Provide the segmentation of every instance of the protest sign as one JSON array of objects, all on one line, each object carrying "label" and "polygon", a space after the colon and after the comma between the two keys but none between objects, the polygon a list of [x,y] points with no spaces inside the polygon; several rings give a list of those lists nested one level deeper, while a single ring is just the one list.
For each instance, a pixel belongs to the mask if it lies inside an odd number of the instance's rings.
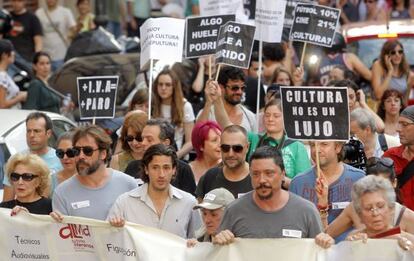
[{"label": "protest sign", "polygon": [[260,40],[267,42],[276,43],[281,42],[283,29],[286,4],[286,0],[280,0],[276,1],[272,0],[257,0],[256,4],[255,21],[256,30],[255,39]]},{"label": "protest sign", "polygon": [[293,25],[293,22],[296,5],[299,3],[304,3],[317,4],[317,1],[315,0],[287,0],[286,8],[285,10],[285,14],[284,27],[289,28]]},{"label": "protest sign", "polygon": [[91,119],[114,118],[115,112],[117,91],[119,76],[93,76],[91,77],[77,77],[78,102],[80,111],[80,119]]},{"label": "protest sign", "polygon": [[184,34],[185,22],[183,19],[167,18],[150,18],[140,27],[141,39],[141,48],[140,61],[141,69],[147,69],[149,60],[164,60],[174,62],[181,62],[183,54]]},{"label": "protest sign", "polygon": [[248,17],[245,14],[243,0],[200,0],[199,2],[200,12],[201,16],[212,16],[216,15],[235,14],[236,16],[236,21],[243,22],[247,21]]},{"label": "protest sign", "polygon": [[258,0],[244,0],[243,2],[244,8],[244,12],[248,19],[250,20],[254,20],[255,19],[256,5],[256,1]]},{"label": "protest sign", "polygon": [[285,130],[289,138],[303,140],[317,140],[346,141],[349,139],[349,116],[347,87],[281,87],[281,97],[283,112]]},{"label": "protest sign", "polygon": [[246,261],[255,260],[266,261],[275,259],[274,252],[278,254],[278,259],[293,261],[331,261],[366,260],[387,261],[406,261],[413,260],[414,256],[411,252],[402,250],[398,245],[397,240],[384,239],[368,240],[365,244],[361,241],[343,242],[326,249],[317,246],[314,239],[296,239],[292,238],[276,239],[244,239],[240,238],[230,245],[222,246],[214,246],[210,243],[199,243],[194,247],[188,248],[184,239],[161,230],[127,222],[123,228],[117,228],[110,226],[108,222],[75,217],[65,216],[64,223],[57,223],[48,215],[31,215],[22,211],[16,216],[10,216],[10,209],[0,208],[0,234],[0,246],[1,260],[48,260],[71,261],[75,260],[102,261],[127,261],[131,260],[150,261],[158,260],[181,261],[225,261],[229,260]]},{"label": "protest sign", "polygon": [[234,22],[229,22],[224,25],[220,27],[219,36],[217,42],[216,63],[221,64],[226,64],[228,65],[247,69],[249,66],[250,58],[253,46],[255,30],[254,26],[247,25]]},{"label": "protest sign", "polygon": [[216,46],[218,34],[220,26],[225,24],[229,21],[235,21],[235,15],[220,15],[216,16],[196,17],[188,17],[186,20],[186,58],[193,58],[216,53]]},{"label": "protest sign", "polygon": [[294,41],[298,41],[310,43],[327,47],[332,47],[334,36],[340,17],[340,10],[338,9],[323,6],[308,4],[303,4],[301,3],[296,5],[294,19],[290,34],[290,39]]}]

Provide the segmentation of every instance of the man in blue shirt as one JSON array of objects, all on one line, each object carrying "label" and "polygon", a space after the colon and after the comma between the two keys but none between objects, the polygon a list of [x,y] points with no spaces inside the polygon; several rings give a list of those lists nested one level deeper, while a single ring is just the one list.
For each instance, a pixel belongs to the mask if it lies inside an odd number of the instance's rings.
[{"label": "man in blue shirt", "polygon": [[[325,227],[336,218],[351,201],[351,192],[352,186],[356,181],[365,176],[364,172],[349,165],[342,163],[342,152],[343,142],[324,141],[319,143],[319,157],[320,173],[318,177],[315,166],[310,170],[295,177],[291,182],[289,190],[294,193],[314,203],[319,210],[322,222]],[[316,162],[316,147],[314,141],[311,145],[311,153],[312,159]],[[338,239],[340,240],[346,235],[342,235]]]}]

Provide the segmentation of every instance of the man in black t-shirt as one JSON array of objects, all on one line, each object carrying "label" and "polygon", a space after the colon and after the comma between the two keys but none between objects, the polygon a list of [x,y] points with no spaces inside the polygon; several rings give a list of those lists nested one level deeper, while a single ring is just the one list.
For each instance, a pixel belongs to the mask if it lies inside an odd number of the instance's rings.
[{"label": "man in black t-shirt", "polygon": [[42,47],[42,28],[39,19],[33,14],[27,11],[25,4],[25,0],[11,0],[12,7],[12,11],[11,13],[13,21],[12,24],[12,29],[3,37],[10,40],[13,44],[16,50],[23,58],[29,62],[32,62],[32,59],[35,52],[41,51]]},{"label": "man in black t-shirt", "polygon": [[249,164],[245,161],[249,146],[248,143],[246,130],[242,127],[238,125],[230,125],[224,129],[221,135],[221,146],[223,166],[213,168],[207,171],[205,175],[202,176],[197,186],[196,195],[199,201],[203,199],[205,194],[214,189],[222,187],[228,190],[233,194],[235,198],[239,198],[243,194],[253,190],[249,173]]}]

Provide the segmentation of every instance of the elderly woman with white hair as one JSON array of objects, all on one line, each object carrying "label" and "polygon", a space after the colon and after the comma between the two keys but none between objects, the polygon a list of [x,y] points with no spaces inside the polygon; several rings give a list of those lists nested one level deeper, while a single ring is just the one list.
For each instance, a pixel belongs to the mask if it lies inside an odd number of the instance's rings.
[{"label": "elderly woman with white hair", "polygon": [[369,238],[393,238],[398,239],[399,245],[405,250],[414,251],[413,243],[414,239],[414,235],[401,230],[394,234],[391,232],[392,226],[392,218],[393,218],[396,196],[394,189],[389,180],[381,177],[371,175],[361,179],[354,184],[352,191],[352,199],[355,210],[365,227],[364,229],[353,232],[348,235],[347,240],[353,241],[356,240],[363,240],[364,242]]}]

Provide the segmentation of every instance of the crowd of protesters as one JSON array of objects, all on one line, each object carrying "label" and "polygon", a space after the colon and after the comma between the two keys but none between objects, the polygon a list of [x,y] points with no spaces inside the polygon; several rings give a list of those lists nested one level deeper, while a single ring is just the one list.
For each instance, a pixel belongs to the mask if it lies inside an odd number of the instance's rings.
[{"label": "crowd of protesters", "polygon": [[[223,245],[233,242],[235,237],[248,238],[315,238],[315,243],[325,248],[343,240],[364,240],[377,237],[398,226],[401,232],[387,237],[397,240],[404,250],[414,251],[414,106],[407,106],[414,83],[407,59],[408,54],[398,38],[386,41],[370,69],[356,55],[347,52],[345,40],[338,32],[332,48],[322,48],[320,61],[313,73],[298,65],[298,52],[290,42],[263,45],[263,68],[258,68],[258,54],[254,51],[248,70],[223,65],[219,71],[213,58],[211,70],[206,56],[194,61],[196,68],[189,85],[183,84],[180,71],[170,68],[163,69],[155,78],[152,86],[140,86],[132,99],[117,137],[113,139],[101,127],[92,124],[68,131],[58,138],[55,149],[48,144],[53,131],[53,123],[44,111],[59,112],[63,102],[48,83],[49,74],[61,67],[69,43],[77,34],[97,28],[89,0],[77,0],[79,16],[76,20],[70,10],[58,4],[58,0],[50,0],[34,14],[27,11],[23,0],[12,0],[12,17],[16,21],[11,31],[0,40],[0,108],[35,110],[25,120],[27,150],[12,155],[3,167],[5,171],[3,200],[0,207],[10,208],[12,216],[24,211],[36,214],[49,214],[58,222],[65,222],[65,216],[76,216],[108,221],[112,226],[123,227],[127,221],[158,228],[188,239],[187,244],[190,248],[200,241]],[[280,86],[302,86],[306,85],[348,87],[351,135],[361,141],[366,160],[362,169],[347,161],[343,141],[306,142],[290,139],[284,131],[283,110],[280,100]],[[123,1],[103,1],[112,12],[118,10],[118,15],[107,14],[107,29],[117,37],[126,29],[128,35],[138,35],[138,28],[157,10],[173,17],[199,14],[198,1],[127,0]],[[400,18],[409,19],[414,13],[409,2],[402,0],[340,0],[335,3],[319,0],[319,4],[342,8],[341,23]],[[15,51],[31,62],[36,78],[31,82],[28,91],[21,91],[6,72],[14,61]],[[259,116],[256,112],[257,77],[262,77],[260,109]],[[360,88],[361,78],[370,84],[369,90]],[[149,102],[149,87],[153,95]]]}]

